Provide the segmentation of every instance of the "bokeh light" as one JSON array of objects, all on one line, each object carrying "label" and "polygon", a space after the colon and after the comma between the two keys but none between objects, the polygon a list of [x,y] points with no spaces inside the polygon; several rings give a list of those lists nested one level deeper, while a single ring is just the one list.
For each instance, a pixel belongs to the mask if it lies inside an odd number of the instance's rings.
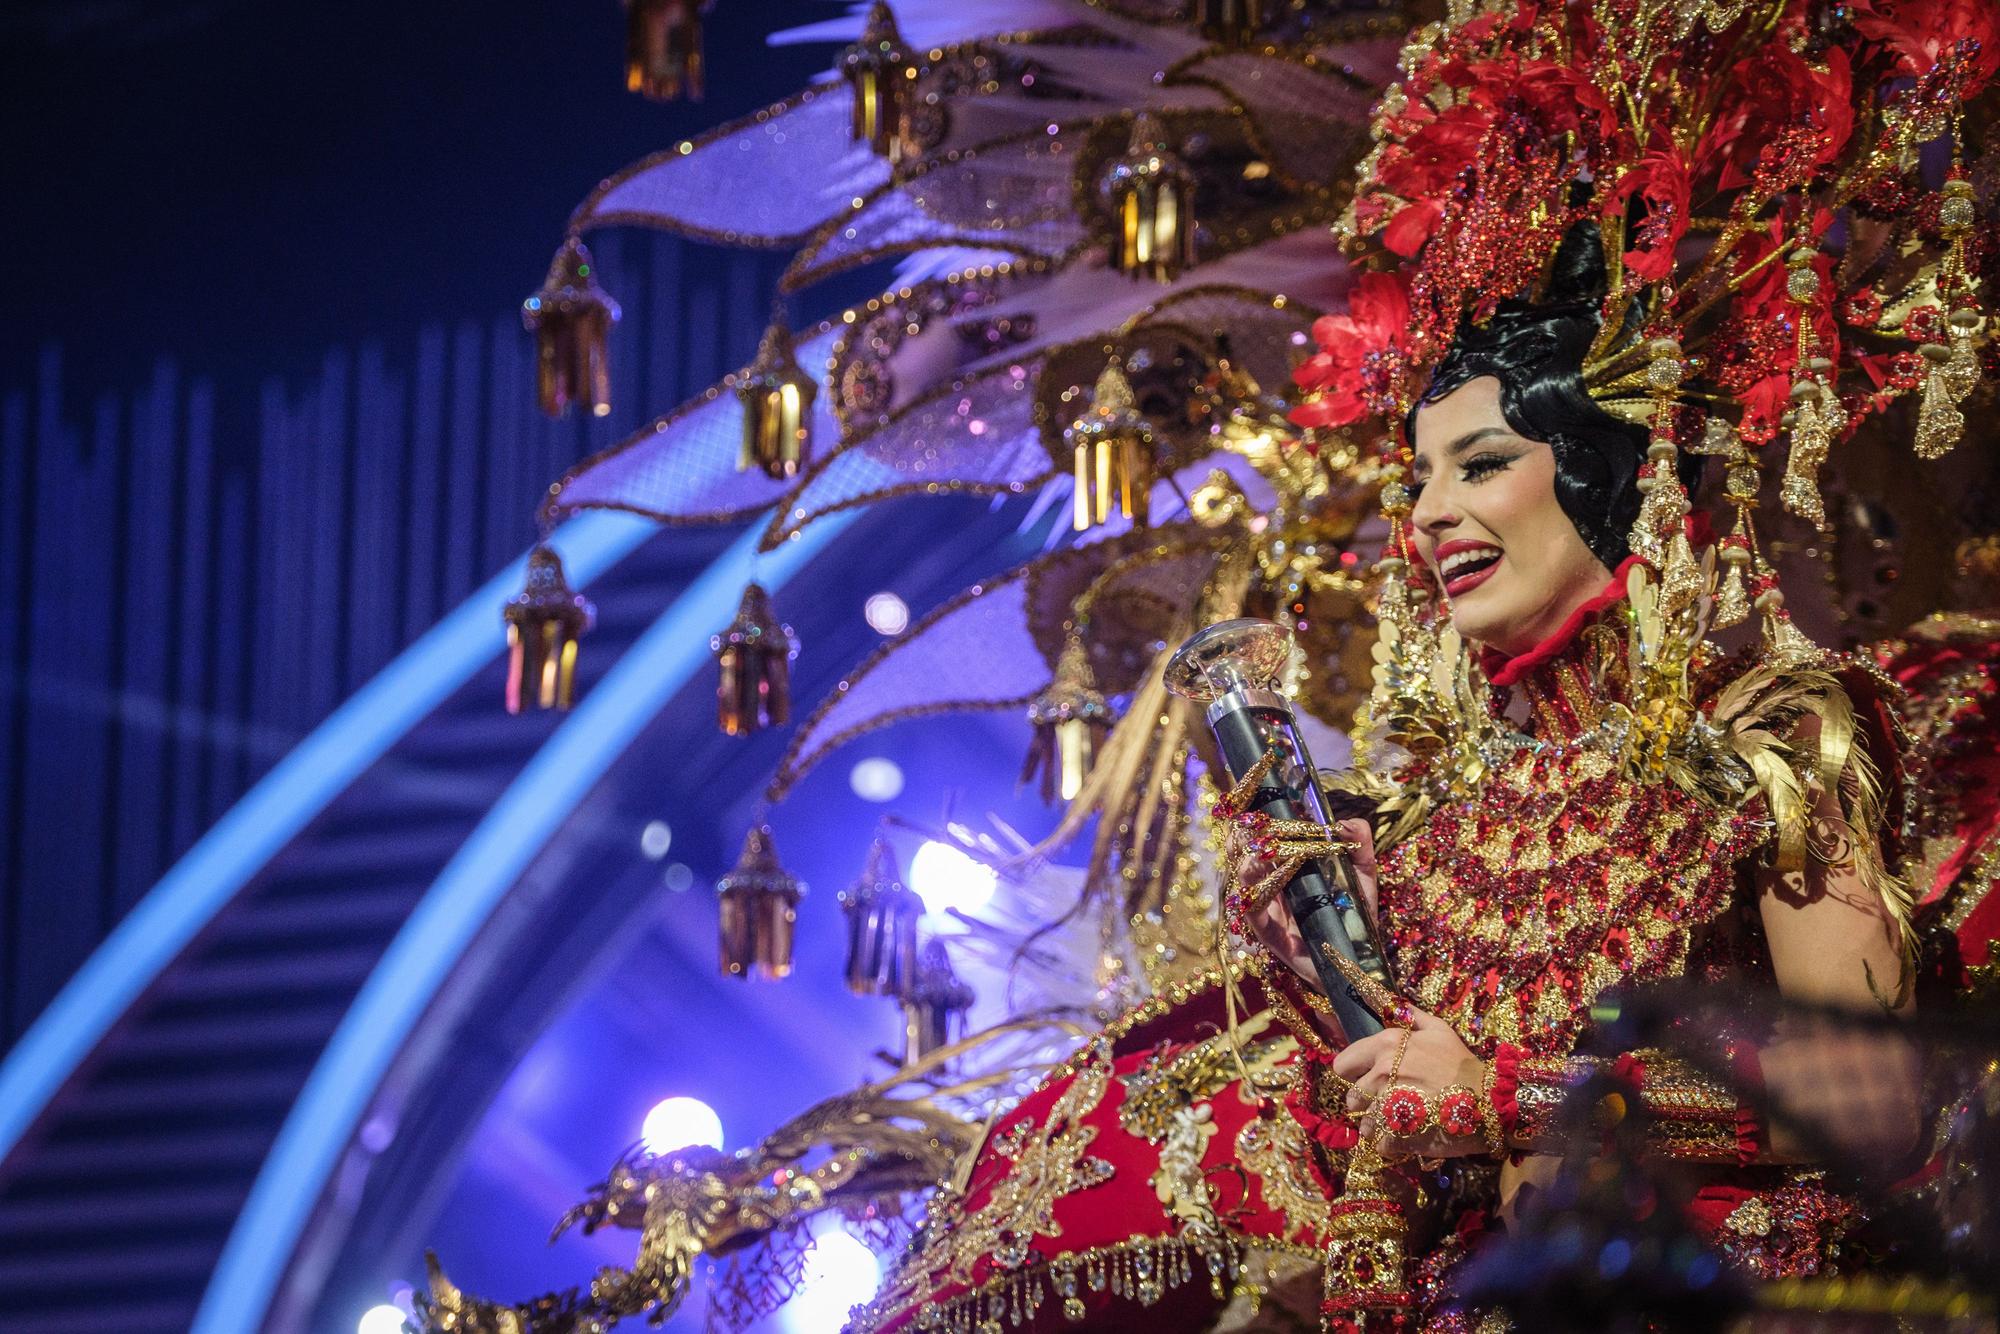
[{"label": "bokeh light", "polygon": [[903,791],[905,783],[903,772],[894,761],[881,757],[870,757],[858,761],[850,771],[850,789],[858,796],[868,801],[879,802],[891,801]]},{"label": "bokeh light", "polygon": [[661,1101],[648,1112],[642,1126],[642,1139],[649,1153],[662,1155],[693,1145],[701,1145],[720,1150],[724,1142],[723,1128],[717,1113],[705,1103],[692,1097],[674,1096]]},{"label": "bokeh light", "polygon": [[817,1235],[806,1252],[801,1290],[782,1309],[782,1322],[788,1334],[834,1334],[844,1326],[851,1308],[872,1298],[881,1277],[878,1257],[863,1243],[845,1230],[829,1229]]},{"label": "bokeh light", "polygon": [[405,1312],[396,1306],[387,1304],[379,1304],[368,1309],[360,1316],[357,1326],[357,1334],[407,1334]]},{"label": "bokeh light", "polygon": [[664,858],[672,844],[672,830],[665,821],[656,819],[647,823],[641,831],[641,849],[645,856],[656,861]]},{"label": "bokeh light", "polygon": [[997,884],[997,873],[959,848],[929,839],[920,846],[911,861],[908,877],[909,886],[921,897],[929,913],[942,913],[952,910],[970,912],[982,907],[993,897]]},{"label": "bokeh light", "polygon": [[871,628],[883,635],[890,636],[902,633],[908,626],[910,619],[909,610],[906,603],[896,594],[888,592],[879,592],[868,597],[864,604],[864,616]]}]

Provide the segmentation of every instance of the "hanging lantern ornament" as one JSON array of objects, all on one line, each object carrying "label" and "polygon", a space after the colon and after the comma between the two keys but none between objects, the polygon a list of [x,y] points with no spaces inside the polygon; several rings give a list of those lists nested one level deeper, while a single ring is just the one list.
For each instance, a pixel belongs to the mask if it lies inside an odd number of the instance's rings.
[{"label": "hanging lantern ornament", "polygon": [[905,1042],[903,1065],[911,1065],[964,1035],[965,1018],[975,1000],[973,989],[956,976],[943,943],[934,939],[925,945],[915,985],[904,1000]]},{"label": "hanging lantern ornament", "polygon": [[554,418],[564,414],[572,402],[582,403],[597,417],[609,414],[608,339],[610,327],[620,316],[619,308],[598,283],[590,252],[577,236],[571,235],[556,254],[542,288],[523,302],[523,324],[535,336],[537,348],[537,389],[540,408]]},{"label": "hanging lantern ornament", "polygon": [[769,827],[761,824],[751,828],[736,866],[718,882],[721,969],[726,975],[745,978],[781,979],[791,973],[796,907],[806,887],[779,863]]},{"label": "hanging lantern ornament", "polygon": [[1092,406],[1066,428],[1063,439],[1072,447],[1074,470],[1074,528],[1079,532],[1109,520],[1113,508],[1142,527],[1147,525],[1154,464],[1154,437],[1144,416],[1138,412],[1131,386],[1116,358],[1108,364],[1096,383]]},{"label": "hanging lantern ornament", "polygon": [[627,22],[627,89],[653,100],[701,99],[705,90],[704,46],[702,21],[713,0],[626,0]]},{"label": "hanging lantern ornament", "polygon": [[1261,31],[1268,17],[1265,0],[1196,0],[1195,13],[1196,27],[1203,37],[1231,49],[1240,49]]},{"label": "hanging lantern ornament", "polygon": [[1112,712],[1103,695],[1096,689],[1086,647],[1080,635],[1070,634],[1050,684],[1031,701],[1027,712],[1034,735],[1019,782],[1026,784],[1040,774],[1040,791],[1044,802],[1071,801],[1077,796],[1113,723]]},{"label": "hanging lantern ornament", "polygon": [[539,542],[529,553],[525,588],[502,609],[509,641],[509,665],[504,698],[508,712],[518,714],[529,709],[568,709],[573,702],[574,676],[579,640],[594,624],[593,604],[568,586],[559,554],[552,547]]},{"label": "hanging lantern ornament", "polygon": [[756,467],[776,481],[797,476],[807,460],[812,405],[817,392],[817,383],[798,363],[790,331],[781,319],[774,319],[762,338],[757,356],[736,389],[743,406],[743,440],[737,471]]},{"label": "hanging lantern ornament", "polygon": [[879,835],[872,843],[862,877],[837,897],[849,927],[845,978],[849,989],[859,995],[908,995],[918,980],[917,947],[918,923],[924,911],[923,900],[903,884],[893,850]]},{"label": "hanging lantern ornament", "polygon": [[743,736],[767,726],[782,725],[789,720],[789,666],[798,654],[798,641],[791,628],[776,619],[767,592],[757,583],[747,585],[736,617],[724,632],[711,637],[711,650],[716,654],[719,666],[717,701],[719,727],[726,735]]},{"label": "hanging lantern ornament", "polygon": [[1136,115],[1127,152],[1105,171],[1100,187],[1113,221],[1109,257],[1112,268],[1136,278],[1148,276],[1161,283],[1173,282],[1194,260],[1193,174],[1170,149],[1163,124],[1149,112]]},{"label": "hanging lantern ornament", "polygon": [[860,39],[840,56],[839,68],[852,93],[852,141],[869,145],[873,152],[894,164],[902,161],[908,141],[904,131],[908,100],[913,90],[917,67],[906,51],[889,5],[884,0],[874,0]]}]

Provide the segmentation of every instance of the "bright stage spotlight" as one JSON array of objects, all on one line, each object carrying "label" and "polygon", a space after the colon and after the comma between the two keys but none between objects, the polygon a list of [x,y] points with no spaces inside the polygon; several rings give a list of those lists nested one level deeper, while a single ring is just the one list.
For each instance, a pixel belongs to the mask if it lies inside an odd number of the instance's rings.
[{"label": "bright stage spotlight", "polygon": [[724,1144],[723,1127],[715,1111],[702,1101],[691,1097],[675,1096],[662,1100],[647,1113],[642,1126],[642,1139],[648,1152],[657,1156],[693,1145],[700,1145],[719,1150]]},{"label": "bright stage spotlight", "polygon": [[801,1288],[784,1306],[781,1319],[788,1334],[834,1334],[844,1326],[851,1308],[872,1298],[881,1277],[878,1259],[866,1245],[844,1230],[830,1229],[815,1237],[805,1255]]},{"label": "bright stage spotlight", "polygon": [[962,912],[977,910],[991,900],[997,885],[997,872],[954,846],[936,841],[926,841],[918,849],[911,861],[908,879],[909,886],[921,897],[929,913],[943,913],[955,909]]},{"label": "bright stage spotlight", "polygon": [[360,1316],[357,1326],[357,1334],[407,1334],[406,1313],[395,1305],[380,1304],[370,1308]]}]

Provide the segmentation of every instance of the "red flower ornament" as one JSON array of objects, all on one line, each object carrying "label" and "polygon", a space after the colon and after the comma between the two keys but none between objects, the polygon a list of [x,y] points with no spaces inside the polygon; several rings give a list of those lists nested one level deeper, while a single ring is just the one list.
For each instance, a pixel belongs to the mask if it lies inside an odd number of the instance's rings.
[{"label": "red flower ornament", "polygon": [[1411,307],[1406,286],[1399,275],[1368,272],[1356,282],[1349,296],[1349,314],[1323,316],[1314,323],[1313,334],[1320,351],[1294,371],[1294,382],[1313,396],[1292,411],[1290,420],[1303,427],[1334,427],[1348,425],[1368,415],[1387,415],[1394,410],[1410,360]]}]

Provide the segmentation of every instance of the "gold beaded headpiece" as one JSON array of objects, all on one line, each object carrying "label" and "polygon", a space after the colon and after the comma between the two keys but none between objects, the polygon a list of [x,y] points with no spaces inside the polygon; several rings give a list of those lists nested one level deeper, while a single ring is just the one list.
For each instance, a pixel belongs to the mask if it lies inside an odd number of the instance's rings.
[{"label": "gold beaded headpiece", "polygon": [[[1915,392],[1914,447],[1927,460],[1951,450],[1964,430],[1963,406],[1993,355],[1984,281],[1999,264],[1985,126],[1968,108],[2000,67],[2000,13],[1976,0],[1600,0],[1587,4],[1455,5],[1452,18],[1416,32],[1372,120],[1374,142],[1339,230],[1364,273],[1345,313],[1315,327],[1319,351],[1296,375],[1307,397],[1293,418],[1306,427],[1363,430],[1372,418],[1383,446],[1397,449],[1402,415],[1463,321],[1484,322],[1506,300],[1537,299],[1561,239],[1579,222],[1600,228],[1608,262],[1599,336],[1581,368],[1587,390],[1603,408],[1652,432],[1631,548],[1655,567],[1667,602],[1692,596],[1697,559],[1685,531],[1689,503],[1674,464],[1681,450],[1720,457],[1736,525],[1716,546],[1726,575],[1715,595],[1716,623],[1727,626],[1759,605],[1778,644],[1799,649],[1752,522],[1765,466],[1781,435],[1788,445],[1778,499],[1785,511],[1825,528],[1818,474],[1834,446]],[[1404,523],[1394,486],[1387,494],[1393,564],[1403,553]]]}]

